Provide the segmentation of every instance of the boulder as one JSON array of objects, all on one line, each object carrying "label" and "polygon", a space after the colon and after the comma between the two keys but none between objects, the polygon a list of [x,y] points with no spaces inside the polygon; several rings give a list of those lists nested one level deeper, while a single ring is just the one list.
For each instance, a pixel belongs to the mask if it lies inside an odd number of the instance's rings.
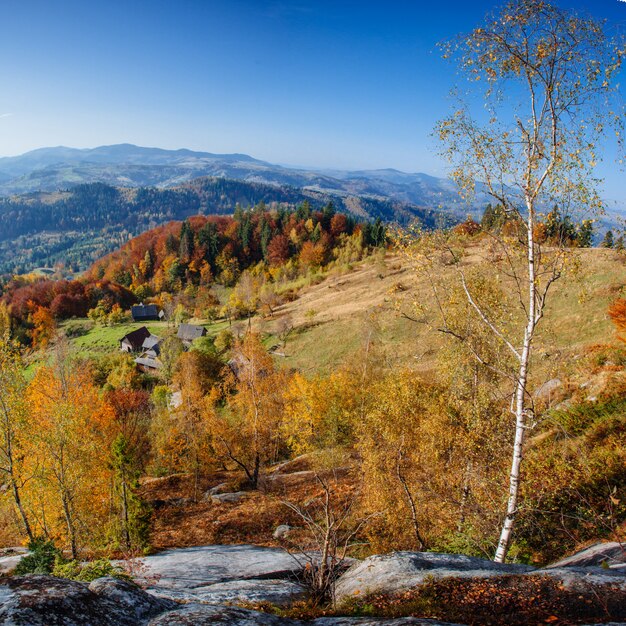
[{"label": "boulder", "polygon": [[464,626],[461,624],[451,624],[448,622],[442,622],[432,619],[422,619],[418,617],[398,617],[391,619],[383,619],[372,617],[323,617],[306,623],[313,626]]},{"label": "boulder", "polygon": [[190,604],[179,609],[164,614],[152,620],[148,626],[207,626],[215,624],[222,624],[232,626],[406,626],[460,626],[428,619],[410,618],[382,619],[366,618],[330,617],[317,619],[310,622],[303,622],[240,608],[222,606],[218,607],[202,606]]},{"label": "boulder", "polygon": [[162,598],[158,598],[146,592],[134,583],[111,577],[104,577],[95,580],[89,584],[89,590],[94,593],[102,599],[109,600],[128,617],[138,622],[142,620],[147,616],[153,616],[176,606],[175,602]]},{"label": "boulder", "polygon": [[28,554],[28,549],[20,547],[11,548],[3,549],[0,555],[0,576],[10,572],[14,569],[24,556]]},{"label": "boulder", "polygon": [[336,595],[338,602],[353,596],[363,597],[375,593],[394,594],[422,585],[427,578],[456,578],[491,577],[509,574],[521,574],[535,570],[531,566],[501,564],[491,561],[462,555],[418,552],[397,552],[385,555],[375,555],[353,565],[337,580]]},{"label": "boulder", "polygon": [[207,626],[217,624],[233,626],[295,626],[303,623],[272,615],[235,607],[214,606],[189,604],[177,610],[171,611],[161,615],[149,622],[149,626]]},{"label": "boulder", "polygon": [[187,590],[164,588],[156,586],[151,588],[149,592],[158,597],[188,603],[209,604],[213,605],[269,602],[276,605],[285,606],[296,600],[304,599],[307,594],[306,589],[295,581],[280,579],[249,579],[247,580],[237,580],[197,587]]},{"label": "boulder", "polygon": [[225,503],[235,503],[239,502],[250,495],[248,493],[243,491],[238,492],[228,493],[221,493],[215,494],[210,496],[210,500],[214,503],[218,504]]},{"label": "boulder", "polygon": [[274,530],[273,534],[273,538],[278,539],[286,538],[292,529],[292,527],[286,524],[281,524]]},{"label": "boulder", "polygon": [[622,591],[626,592],[626,572],[598,567],[593,566],[583,567],[569,566],[567,567],[551,567],[533,572],[532,575],[538,575],[549,576],[559,581],[564,588],[571,589],[582,592],[589,591],[593,588],[608,586],[618,588]]},{"label": "boulder", "polygon": [[282,549],[245,545],[211,545],[197,547],[173,549],[138,559],[140,573],[137,581],[156,589],[167,589],[188,590],[193,593],[195,588],[234,580],[257,579],[286,579],[301,569],[295,559]]},{"label": "boulder", "polygon": [[92,583],[91,587],[83,583],[42,575],[24,576],[0,579],[0,624],[8,624],[26,626],[136,626],[167,610],[171,610],[174,605],[171,601],[154,598],[130,582],[118,581],[114,584],[108,579],[100,584]]},{"label": "boulder", "polygon": [[554,378],[543,383],[534,393],[535,399],[549,402],[552,398],[556,390],[560,388],[563,384],[561,380],[557,378]]},{"label": "boulder", "polygon": [[576,566],[600,566],[604,563],[611,568],[621,569],[626,567],[626,545],[615,542],[599,542],[588,547],[547,567],[552,568],[558,568]]},{"label": "boulder", "polygon": [[217,485],[211,488],[205,492],[204,497],[205,500],[210,500],[212,496],[224,493],[228,491],[229,487],[228,483],[224,482]]}]

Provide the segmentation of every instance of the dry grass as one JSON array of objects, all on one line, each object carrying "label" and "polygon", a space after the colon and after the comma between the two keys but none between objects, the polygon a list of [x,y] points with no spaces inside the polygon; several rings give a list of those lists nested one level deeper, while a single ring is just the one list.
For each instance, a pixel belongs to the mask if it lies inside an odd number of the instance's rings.
[{"label": "dry grass", "polygon": [[[278,343],[276,335],[282,319],[289,317],[295,329],[289,339],[281,365],[307,372],[328,372],[356,351],[362,343],[365,330],[375,323],[391,365],[407,365],[417,370],[429,371],[433,365],[444,338],[430,327],[404,319],[397,309],[408,307],[411,301],[418,301],[432,311],[436,310],[432,292],[425,278],[418,276],[406,259],[390,254],[383,261],[369,259],[347,274],[331,275],[319,284],[303,289],[296,300],[282,305],[271,320],[256,320],[256,328],[270,334],[270,342]],[[597,343],[605,344],[614,341],[614,331],[606,312],[609,303],[618,296],[626,283],[626,268],[624,257],[612,250],[600,249],[576,250],[581,269],[575,277],[566,277],[557,282],[552,292],[538,342],[542,377],[553,375],[556,370],[580,357],[587,345]],[[465,262],[469,265],[479,264],[483,251],[482,243],[474,244]],[[450,268],[450,279],[455,280]]]}]

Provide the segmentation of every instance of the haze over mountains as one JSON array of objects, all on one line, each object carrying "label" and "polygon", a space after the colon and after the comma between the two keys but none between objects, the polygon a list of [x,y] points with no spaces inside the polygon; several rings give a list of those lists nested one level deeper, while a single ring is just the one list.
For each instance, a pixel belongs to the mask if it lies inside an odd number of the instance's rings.
[{"label": "haze over mountains", "polygon": [[460,201],[454,184],[449,180],[418,173],[406,173],[391,169],[351,171],[333,170],[310,170],[285,167],[265,162],[243,154],[216,154],[186,150],[170,150],[140,147],[129,144],[120,144],[89,149],[77,149],[64,147],[42,148],[14,157],[0,158],[0,195],[6,196],[41,191],[54,191],[82,183],[101,182],[120,187],[154,186],[163,188],[176,186],[199,177],[208,176],[317,190],[339,196],[360,196],[389,199],[431,209],[443,209],[462,216],[472,208]]}]

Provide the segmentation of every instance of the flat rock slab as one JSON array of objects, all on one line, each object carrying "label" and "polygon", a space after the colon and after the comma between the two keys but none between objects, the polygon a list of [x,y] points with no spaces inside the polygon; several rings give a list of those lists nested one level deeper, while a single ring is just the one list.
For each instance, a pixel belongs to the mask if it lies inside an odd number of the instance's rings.
[{"label": "flat rock slab", "polygon": [[300,568],[294,558],[281,549],[246,545],[213,545],[198,547],[174,549],[139,559],[142,565],[138,581],[153,589],[175,589],[192,591],[196,588],[231,581],[239,581],[247,579],[285,579],[297,572]]},{"label": "flat rock slab", "polygon": [[13,626],[133,626],[146,623],[153,617],[171,609],[175,606],[173,602],[151,596],[132,583],[108,578],[95,581],[90,585],[69,580],[40,575],[31,575],[0,579],[0,624],[9,624]]},{"label": "flat rock slab", "polygon": [[361,597],[376,593],[393,594],[420,586],[429,578],[481,578],[499,576],[510,574],[523,574],[535,570],[531,566],[501,564],[486,560],[462,555],[416,552],[397,552],[389,554],[372,556],[354,565],[339,578],[336,588],[336,595],[338,602],[354,596]]},{"label": "flat rock slab", "polygon": [[285,606],[296,600],[302,599],[307,595],[304,587],[293,581],[281,579],[267,580],[249,580],[231,581],[198,587],[185,591],[179,589],[161,588],[155,587],[148,589],[148,592],[158,597],[184,602],[218,605],[219,604],[233,604],[270,602],[276,605]]},{"label": "flat rock slab", "polygon": [[231,626],[406,626],[462,626],[428,619],[408,618],[384,619],[330,617],[304,622],[234,607],[218,607],[200,606],[192,604],[164,614],[152,620],[148,626],[206,626],[214,624],[227,624]]},{"label": "flat rock slab", "polygon": [[418,617],[397,617],[393,619],[389,619],[370,617],[363,618],[361,617],[324,617],[305,623],[317,626],[463,626],[463,624],[452,624],[449,622],[442,622],[432,619],[421,619]]},{"label": "flat rock slab", "polygon": [[532,572],[531,575],[538,575],[549,576],[559,581],[565,588],[583,591],[588,590],[592,586],[612,586],[618,588],[623,591],[626,591],[626,571],[620,570],[607,569],[600,567],[552,567]]},{"label": "flat rock slab", "polygon": [[601,542],[593,545],[570,556],[550,565],[549,568],[557,568],[575,566],[599,566],[605,563],[610,567],[618,568],[621,566],[626,567],[626,545],[615,542]]},{"label": "flat rock slab", "polygon": [[295,626],[303,623],[254,611],[233,607],[198,605],[189,604],[179,609],[162,614],[149,622],[149,626],[205,626],[219,624],[234,626]]},{"label": "flat rock slab", "polygon": [[210,497],[211,502],[215,504],[230,503],[237,503],[250,496],[249,492],[239,491],[240,492],[222,493],[212,494]]},{"label": "flat rock slab", "polygon": [[3,551],[3,556],[0,556],[0,576],[10,572],[14,569],[24,556],[28,555],[28,550],[25,548],[11,548]]}]

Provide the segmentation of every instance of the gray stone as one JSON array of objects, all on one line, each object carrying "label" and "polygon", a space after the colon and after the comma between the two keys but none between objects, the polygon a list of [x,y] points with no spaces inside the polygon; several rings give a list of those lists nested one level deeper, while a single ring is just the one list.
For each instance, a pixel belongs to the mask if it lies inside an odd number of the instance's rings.
[{"label": "gray stone", "polygon": [[249,579],[230,581],[197,587],[187,590],[174,589],[155,586],[147,591],[155,596],[181,602],[187,602],[214,605],[269,602],[276,605],[285,606],[294,601],[305,598],[307,593],[304,587],[294,581],[282,579]]},{"label": "gray stone", "polygon": [[556,378],[544,382],[534,393],[534,397],[539,400],[550,401],[555,391],[560,388],[563,384],[561,380]]},{"label": "gray stone", "polygon": [[95,580],[89,584],[88,589],[100,597],[111,601],[129,617],[137,621],[141,621],[147,616],[153,616],[166,610],[175,608],[176,603],[170,600],[162,598],[157,598],[148,593],[132,582],[122,580],[112,577],[104,577]]},{"label": "gray stone", "polygon": [[286,524],[281,524],[274,530],[273,534],[273,538],[278,539],[286,538],[292,529],[292,527]]},{"label": "gray stone", "polygon": [[432,619],[427,619],[412,617],[390,618],[364,618],[342,617],[332,617],[330,618],[322,618],[305,623],[314,626],[465,626],[460,624],[455,624]]},{"label": "gray stone", "polygon": [[111,583],[109,579],[98,584],[92,583],[93,589],[83,583],[41,575],[31,575],[0,579],[0,624],[18,626],[136,626],[175,606],[169,601],[155,598],[138,588],[133,583],[121,581]]},{"label": "gray stone", "polygon": [[141,572],[137,581],[155,589],[165,588],[183,590],[191,590],[213,584],[236,580],[253,579],[281,579],[290,577],[300,569],[295,559],[282,549],[245,545],[212,545],[198,547],[174,549],[138,559]]},{"label": "gray stone", "polygon": [[220,494],[224,493],[228,491],[229,487],[228,483],[224,482],[217,485],[208,490],[205,494],[205,499],[210,500],[211,496]]},{"label": "gray stone", "polygon": [[272,615],[235,607],[214,606],[189,604],[179,609],[161,615],[149,622],[149,626],[207,626],[215,624],[222,624],[232,626],[295,626],[303,623]]},{"label": "gray stone", "polygon": [[615,586],[626,592],[626,572],[599,567],[589,566],[585,567],[575,566],[570,566],[566,567],[551,567],[533,572],[532,575],[538,575],[549,576],[557,580],[566,588],[583,592],[589,590],[592,585],[597,587],[606,586]]},{"label": "gray stone", "polygon": [[557,568],[575,566],[600,566],[604,562],[612,568],[619,568],[626,565],[626,545],[615,542],[599,542],[588,547],[547,567],[552,568]]},{"label": "gray stone", "polygon": [[393,594],[419,586],[428,578],[481,578],[499,576],[509,574],[522,574],[534,570],[531,566],[501,564],[486,560],[462,555],[418,552],[397,552],[389,554],[372,556],[352,566],[337,580],[336,595],[338,602],[356,596],[363,597],[373,593]]},{"label": "gray stone", "polygon": [[217,504],[226,503],[235,503],[239,502],[250,495],[246,492],[240,491],[239,492],[229,493],[220,493],[212,495],[210,498],[212,502]]},{"label": "gray stone", "polygon": [[214,624],[227,624],[231,626],[395,626],[459,626],[434,620],[414,618],[413,617],[390,619],[330,617],[317,619],[310,622],[303,622],[240,608],[217,606],[205,606],[190,604],[179,609],[169,612],[153,619],[148,626],[206,626]]},{"label": "gray stone", "polygon": [[17,547],[15,548],[11,548],[3,549],[0,558],[0,574],[6,574],[10,572],[14,569],[24,556],[28,554],[27,548]]}]

